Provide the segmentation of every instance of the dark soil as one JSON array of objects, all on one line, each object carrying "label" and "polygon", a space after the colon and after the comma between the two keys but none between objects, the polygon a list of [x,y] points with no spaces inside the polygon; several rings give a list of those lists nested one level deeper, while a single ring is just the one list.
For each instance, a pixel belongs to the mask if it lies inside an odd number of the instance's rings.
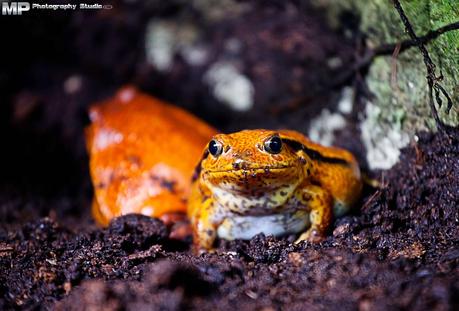
[{"label": "dark soil", "polygon": [[[330,88],[330,78],[339,74],[357,57],[356,46],[360,36],[348,37],[328,29],[322,15],[308,6],[278,3],[263,7],[252,1],[244,15],[209,21],[196,8],[179,6],[179,1],[161,1],[144,4],[119,1],[111,11],[66,13],[56,12],[1,19],[2,29],[16,29],[5,33],[4,42],[11,42],[11,49],[1,49],[0,84],[0,136],[2,143],[0,164],[0,309],[37,309],[44,308],[64,310],[98,309],[173,310],[179,309],[304,310],[328,309],[363,310],[407,309],[422,310],[459,310],[459,129],[437,134],[419,134],[419,141],[404,149],[399,163],[388,172],[367,172],[381,179],[381,189],[368,189],[353,214],[336,220],[328,238],[321,244],[292,244],[293,236],[281,239],[259,235],[248,241],[221,242],[216,251],[197,256],[191,252],[189,243],[169,239],[168,230],[160,220],[132,215],[117,218],[105,229],[96,228],[89,213],[92,194],[82,133],[89,104],[108,95],[124,83],[134,83],[154,95],[184,106],[224,131],[246,127],[286,127],[305,130],[309,119],[319,113],[322,106],[334,110],[339,91]],[[189,20],[203,29],[203,39],[212,49],[212,58],[199,68],[188,65],[177,56],[169,73],[160,73],[146,63],[144,56],[144,35],[146,24],[153,17]],[[253,80],[256,92],[255,109],[246,115],[232,112],[217,101],[201,81],[206,68],[217,59],[225,56],[224,42],[227,37],[238,37],[246,47],[239,54],[245,73]],[[340,144],[350,149],[362,160],[365,155],[353,124],[340,135],[347,138]],[[65,91],[63,84],[70,76],[82,79],[77,93]],[[330,57],[340,57],[345,67],[332,69],[325,64]],[[354,111],[349,121],[357,120],[358,111]],[[355,23],[346,19],[352,33]],[[24,37],[18,44],[11,39]],[[285,42],[294,37],[296,42]]]}]

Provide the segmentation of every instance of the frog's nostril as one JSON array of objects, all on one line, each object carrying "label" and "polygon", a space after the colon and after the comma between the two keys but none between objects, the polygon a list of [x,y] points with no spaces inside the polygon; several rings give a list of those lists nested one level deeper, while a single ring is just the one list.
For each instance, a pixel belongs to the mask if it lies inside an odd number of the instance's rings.
[{"label": "frog's nostril", "polygon": [[234,169],[246,169],[248,166],[246,162],[244,160],[240,159],[236,159],[233,163],[232,165]]}]

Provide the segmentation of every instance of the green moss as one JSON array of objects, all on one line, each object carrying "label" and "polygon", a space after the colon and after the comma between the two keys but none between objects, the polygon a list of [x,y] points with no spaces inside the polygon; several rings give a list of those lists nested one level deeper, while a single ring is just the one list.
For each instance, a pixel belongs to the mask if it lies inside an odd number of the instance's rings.
[{"label": "green moss", "polygon": [[[448,91],[455,105],[449,116],[445,115],[444,108],[440,110],[442,118],[453,124],[459,124],[459,37],[459,31],[454,31],[444,34],[437,39],[429,47],[433,52],[433,56],[438,68],[444,75],[444,80],[442,84]],[[457,0],[445,0],[441,1],[431,1],[430,12],[430,22],[433,29],[438,28],[447,24],[459,21],[459,8]]]},{"label": "green moss", "polygon": [[[382,108],[381,122],[402,122],[401,127],[411,134],[418,130],[435,127],[430,113],[426,79],[426,68],[418,49],[414,47],[400,54],[397,61],[396,87],[391,79],[393,69],[391,56],[380,57],[372,64],[371,69],[366,78],[371,91],[375,94],[374,104]],[[391,1],[387,0],[371,0],[367,1],[355,0],[344,1],[338,0],[314,0],[316,5],[326,8],[330,23],[339,27],[339,16],[343,10],[348,10],[358,13],[361,20],[360,29],[368,35],[368,46],[377,46],[384,43],[395,43],[408,38],[400,18]],[[427,47],[432,59],[437,66],[437,75],[443,74],[444,79],[441,83],[454,101],[454,107],[448,116],[445,112],[445,107],[439,109],[440,118],[450,125],[459,125],[459,31],[453,31],[443,35],[429,43]],[[457,0],[402,0],[401,4],[415,31],[418,36],[424,35],[429,31],[459,20],[459,6]],[[400,118],[395,115],[399,109],[405,109],[405,117]]]},{"label": "green moss", "polygon": [[[436,129],[436,125],[430,110],[428,88],[426,79],[427,71],[421,53],[416,46],[400,53],[395,60],[391,55],[378,57],[374,60],[366,77],[367,84],[374,97],[368,100],[360,125],[362,141],[366,148],[366,157],[370,169],[387,169],[397,162],[401,150],[419,130]],[[360,16],[360,27],[367,37],[367,45],[371,48],[383,44],[400,42],[409,38],[404,26],[391,0],[346,0],[313,0],[314,4],[326,10],[330,25],[340,27],[340,15],[344,10],[354,12]],[[454,31],[443,35],[432,41],[427,46],[431,58],[437,66],[437,77],[442,73],[444,78],[441,84],[453,99],[455,105],[448,116],[445,112],[445,107],[439,108],[439,114],[442,120],[451,125],[459,125],[459,31]],[[421,36],[430,31],[451,23],[459,21],[459,0],[400,0],[401,4],[417,35]]]}]

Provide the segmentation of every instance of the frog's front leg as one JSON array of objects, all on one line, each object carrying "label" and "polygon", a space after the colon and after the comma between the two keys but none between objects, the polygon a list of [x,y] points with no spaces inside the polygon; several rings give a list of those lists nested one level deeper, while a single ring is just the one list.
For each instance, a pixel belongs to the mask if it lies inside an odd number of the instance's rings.
[{"label": "frog's front leg", "polygon": [[295,196],[300,205],[309,211],[310,227],[306,232],[302,233],[298,239],[294,242],[297,243],[306,240],[314,242],[319,242],[325,238],[326,231],[331,223],[332,217],[333,198],[329,192],[318,186],[314,185],[307,185],[296,190]]},{"label": "frog's front leg", "polygon": [[216,208],[214,200],[212,198],[208,198],[199,208],[199,211],[192,221],[194,222],[193,227],[193,237],[195,246],[199,249],[211,250],[216,239],[217,235],[217,229],[222,220],[218,218],[218,208]]}]

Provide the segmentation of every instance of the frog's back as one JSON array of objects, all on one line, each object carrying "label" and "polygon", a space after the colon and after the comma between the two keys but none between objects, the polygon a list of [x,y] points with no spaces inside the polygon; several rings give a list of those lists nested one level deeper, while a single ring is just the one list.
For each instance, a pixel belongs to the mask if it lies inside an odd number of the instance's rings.
[{"label": "frog's back", "polygon": [[335,200],[334,213],[336,216],[340,216],[349,210],[356,202],[360,196],[362,188],[362,184],[360,170],[357,161],[351,153],[343,149],[332,147],[326,147],[313,142],[299,132],[288,130],[281,130],[280,134],[283,138],[298,142],[305,146],[308,151],[306,152],[314,162],[314,170],[312,178],[324,188],[330,192]]},{"label": "frog's back", "polygon": [[114,217],[130,213],[139,213],[157,217],[169,212],[186,212],[186,199],[190,190],[190,180],[195,166],[199,161],[204,147],[210,138],[215,134],[215,130],[194,116],[179,108],[167,104],[140,92],[131,86],[122,89],[111,99],[90,108],[91,125],[86,129],[87,150],[90,156],[90,170],[95,192],[93,207],[93,215],[99,223],[105,225]]}]

